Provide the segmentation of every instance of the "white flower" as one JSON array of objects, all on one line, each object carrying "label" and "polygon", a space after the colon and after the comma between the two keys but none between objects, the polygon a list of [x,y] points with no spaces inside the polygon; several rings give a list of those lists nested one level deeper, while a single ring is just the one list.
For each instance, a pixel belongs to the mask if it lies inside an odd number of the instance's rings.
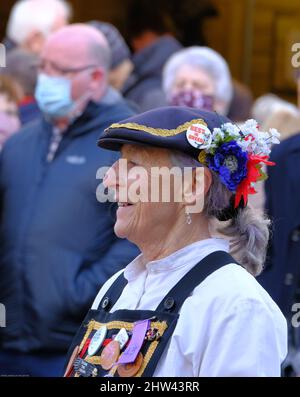
[{"label": "white flower", "polygon": [[270,134],[266,132],[262,131],[258,131],[258,140],[261,141],[268,141],[269,137],[270,139]]},{"label": "white flower", "polygon": [[280,133],[274,128],[272,128],[268,131],[270,131],[271,139],[271,143],[274,144],[279,144],[280,142],[279,137],[280,139]]},{"label": "white flower", "polygon": [[235,125],[231,123],[226,123],[222,125],[223,132],[224,131],[226,131],[230,136],[235,137],[239,137],[240,139],[240,135],[239,128]]},{"label": "white flower", "polygon": [[243,125],[243,126],[245,129],[249,129],[249,130],[253,129],[257,130],[258,128],[258,124],[256,120],[252,119],[248,119]]},{"label": "white flower", "polygon": [[246,141],[247,140],[240,140],[238,141],[237,142],[237,143],[244,152],[251,152],[251,142],[250,140]]},{"label": "white flower", "polygon": [[221,126],[221,128],[214,128],[212,134],[212,140],[210,144],[207,148],[207,152],[213,154],[214,151],[228,136],[234,139],[235,141],[243,151],[253,155],[266,156],[270,154],[272,145],[279,143],[280,133],[272,127],[269,132],[259,131],[258,124],[254,119],[248,119],[240,128],[232,123],[226,123]]},{"label": "white flower", "polygon": [[241,126],[241,130],[244,135],[246,135],[246,136],[251,134],[256,139],[259,133],[258,128],[258,123],[253,119],[249,119]]},{"label": "white flower", "polygon": [[213,141],[218,140],[223,140],[225,136],[224,132],[220,129],[222,128],[214,128],[213,131],[212,135],[212,139]]},{"label": "white flower", "polygon": [[264,141],[259,141],[261,142],[257,142],[257,144],[255,148],[254,149],[254,154],[259,155],[269,155],[271,151],[269,145]]}]

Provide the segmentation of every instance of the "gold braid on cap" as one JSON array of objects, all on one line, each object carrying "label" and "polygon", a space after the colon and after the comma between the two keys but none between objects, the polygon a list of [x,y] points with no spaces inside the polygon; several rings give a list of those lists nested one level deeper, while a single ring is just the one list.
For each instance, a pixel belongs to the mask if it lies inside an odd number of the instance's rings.
[{"label": "gold braid on cap", "polygon": [[120,128],[125,128],[138,131],[142,131],[156,136],[168,137],[177,135],[187,130],[191,125],[196,124],[202,124],[206,126],[207,126],[203,119],[194,119],[178,126],[177,128],[173,129],[167,129],[155,128],[135,123],[114,123],[103,132],[108,133],[111,129]]},{"label": "gold braid on cap", "polygon": [[205,151],[206,150],[201,150],[198,156],[198,161],[202,164],[206,166],[207,166],[207,155]]}]

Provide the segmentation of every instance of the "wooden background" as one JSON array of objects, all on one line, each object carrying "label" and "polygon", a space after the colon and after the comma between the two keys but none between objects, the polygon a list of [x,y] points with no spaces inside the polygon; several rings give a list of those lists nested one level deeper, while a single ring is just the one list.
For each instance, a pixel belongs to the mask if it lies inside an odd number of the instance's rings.
[{"label": "wooden background", "polygon": [[294,77],[294,71],[291,65],[292,52],[291,47],[294,41],[300,42],[300,0],[214,0],[220,15],[212,20],[207,21],[207,32],[209,41],[214,48],[222,53],[229,63],[234,76],[244,82],[249,84],[256,96],[269,92],[274,92],[295,102],[296,88]]},{"label": "wooden background", "polygon": [[[292,53],[291,46],[294,41],[300,42],[300,0],[210,0],[218,12],[218,16],[204,20],[203,30],[208,44],[222,54],[228,61],[234,77],[250,86],[255,96],[268,92],[274,92],[296,103],[296,89],[291,62]],[[126,20],[126,7],[129,0],[70,0],[74,9],[74,21],[85,21],[96,19],[112,22],[123,31]],[[0,38],[4,35],[6,23],[10,8],[14,2],[13,0],[1,0],[0,9]]]}]

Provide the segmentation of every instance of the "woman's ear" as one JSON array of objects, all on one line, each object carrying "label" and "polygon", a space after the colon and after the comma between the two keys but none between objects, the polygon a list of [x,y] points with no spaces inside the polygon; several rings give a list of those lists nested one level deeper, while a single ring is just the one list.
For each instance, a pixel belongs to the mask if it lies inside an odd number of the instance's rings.
[{"label": "woman's ear", "polygon": [[210,188],[212,181],[212,175],[210,171],[207,167],[198,167],[194,169],[190,175],[185,175],[184,179],[183,192],[183,198],[186,205],[186,212],[193,213],[199,213],[203,211],[205,201],[205,197]]},{"label": "woman's ear", "polygon": [[204,191],[205,197],[208,192],[209,191],[212,184],[212,174],[208,167],[203,167],[204,169]]}]

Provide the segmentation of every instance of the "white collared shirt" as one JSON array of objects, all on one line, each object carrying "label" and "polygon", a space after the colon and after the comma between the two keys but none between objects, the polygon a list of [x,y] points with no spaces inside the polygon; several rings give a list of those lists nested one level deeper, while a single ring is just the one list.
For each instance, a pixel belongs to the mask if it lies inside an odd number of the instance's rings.
[{"label": "white collared shirt", "polygon": [[[180,310],[180,316],[173,334],[157,366],[154,376],[184,377],[213,376],[280,376],[280,366],[287,353],[287,328],[286,321],[278,307],[268,294],[244,268],[235,264],[229,264],[219,269],[206,278],[185,301]],[[228,241],[221,239],[212,238],[191,244],[163,259],[145,263],[142,253],[125,268],[124,275],[128,282],[121,295],[111,311],[122,309],[135,310],[154,310],[167,294],[188,271],[207,255],[218,250],[228,251]],[[91,308],[96,309],[105,293],[120,273],[118,271],[101,289]]]}]

